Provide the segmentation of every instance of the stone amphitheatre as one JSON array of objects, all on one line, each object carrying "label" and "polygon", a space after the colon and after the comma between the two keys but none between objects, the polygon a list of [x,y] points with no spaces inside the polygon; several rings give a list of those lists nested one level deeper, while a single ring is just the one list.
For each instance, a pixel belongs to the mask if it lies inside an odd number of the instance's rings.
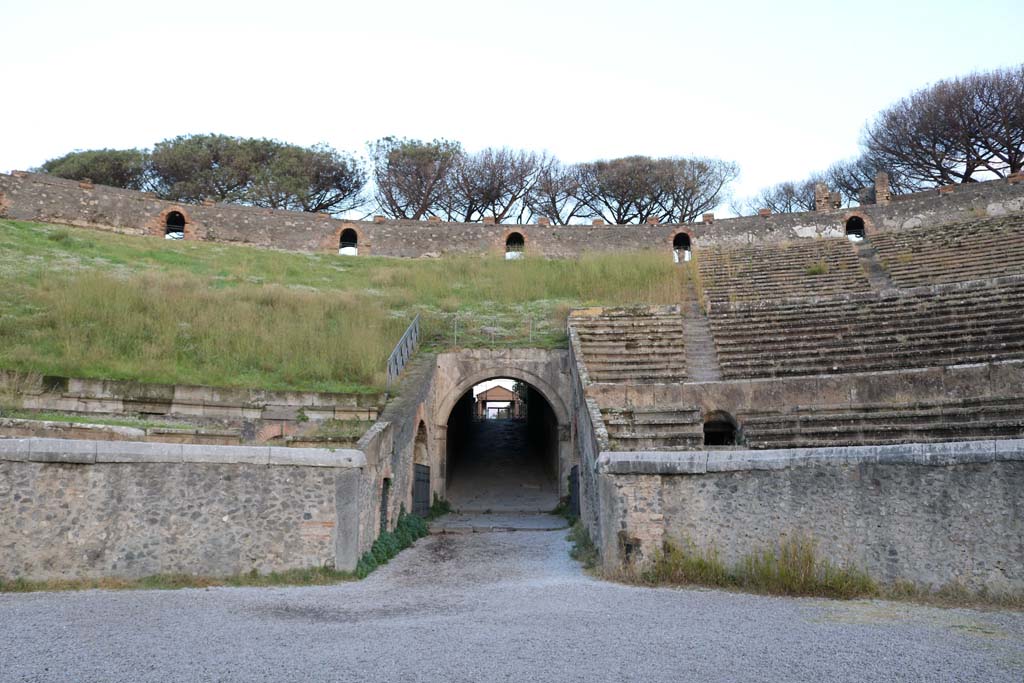
[{"label": "stone amphitheatre", "polygon": [[[583,308],[568,314],[568,348],[456,348],[435,353],[416,349],[414,327],[395,357],[395,384],[388,397],[153,384],[76,377],[10,376],[21,409],[88,414],[189,415],[199,427],[189,430],[106,427],[5,418],[0,450],[0,577],[37,580],[144,576],[172,572],[216,576],[322,566],[352,571],[382,530],[393,529],[402,509],[423,515],[433,499],[476,500],[480,511],[550,510],[562,497],[575,506],[607,572],[646,565],[670,542],[715,549],[728,564],[798,534],[813,539],[819,553],[837,565],[856,567],[881,583],[1018,594],[1024,582],[1024,177],[946,187],[902,197],[890,197],[884,175],[876,179],[876,203],[845,210],[823,187],[814,212],[718,219],[708,213],[698,224],[629,226],[359,221],[236,206],[176,204],[142,193],[21,172],[0,176],[0,218],[116,232],[143,240],[178,239],[290,251],[404,258],[444,258],[457,254],[570,259],[592,252],[658,251],[689,274],[679,304]],[[517,381],[529,410],[523,427],[545,477],[488,501],[473,490],[472,466],[457,462],[478,428],[472,388],[496,377]],[[363,425],[347,442],[303,441],[295,425],[329,418]]]}]

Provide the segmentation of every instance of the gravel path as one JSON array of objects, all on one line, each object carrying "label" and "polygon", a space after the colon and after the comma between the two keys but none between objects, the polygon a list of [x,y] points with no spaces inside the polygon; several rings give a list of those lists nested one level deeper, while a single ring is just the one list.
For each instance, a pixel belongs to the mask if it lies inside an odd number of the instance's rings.
[{"label": "gravel path", "polygon": [[1024,675],[1024,613],[931,609],[898,603],[771,598],[704,590],[640,589],[589,579],[568,557],[564,531],[520,531],[429,536],[362,582],[311,588],[0,594],[0,680],[5,681],[611,681],[948,681],[1021,682]]}]

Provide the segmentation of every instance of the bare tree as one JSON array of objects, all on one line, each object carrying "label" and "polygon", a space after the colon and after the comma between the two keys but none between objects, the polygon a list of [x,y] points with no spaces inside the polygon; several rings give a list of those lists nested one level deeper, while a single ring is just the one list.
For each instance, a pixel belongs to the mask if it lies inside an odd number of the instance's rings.
[{"label": "bare tree", "polygon": [[739,167],[736,163],[711,158],[700,157],[696,158],[675,158],[661,160],[664,169],[662,176],[663,190],[659,220],[670,223],[691,223],[704,213],[712,210],[724,202],[729,198],[728,185],[739,176]]},{"label": "bare tree", "polygon": [[824,172],[824,182],[830,187],[838,190],[847,204],[874,202],[874,184],[877,174],[881,171],[888,173],[890,190],[893,195],[902,195],[918,191],[924,188],[921,182],[912,180],[901,173],[901,169],[887,167],[868,152],[853,159],[834,163]]},{"label": "bare tree", "polygon": [[386,137],[369,144],[369,154],[373,168],[376,200],[380,210],[386,215],[394,218],[418,220],[430,215],[438,215],[444,212],[451,172],[463,154],[460,143],[444,140],[425,141]]},{"label": "bare tree", "polygon": [[657,215],[664,200],[664,168],[657,160],[644,156],[631,156],[622,158],[585,163],[577,165],[578,173],[577,200],[585,206],[590,216],[600,218],[611,224],[625,224],[645,221],[649,218]]},{"label": "bare tree", "polygon": [[537,181],[540,171],[548,165],[547,156],[531,152],[511,150],[507,148],[488,148],[476,153],[462,155],[456,162],[450,175],[446,201],[446,210],[449,220],[474,221],[480,220],[486,215],[493,216],[497,222],[512,221],[522,223],[530,212],[525,200]]},{"label": "bare tree", "polygon": [[566,165],[555,159],[549,159],[538,171],[536,179],[525,200],[531,216],[547,218],[555,225],[566,225],[586,215],[587,209],[577,198],[579,185],[578,170],[576,166]]},{"label": "bare tree", "polygon": [[773,213],[793,213],[811,211],[815,210],[815,185],[823,180],[818,176],[813,176],[805,180],[797,182],[789,181],[783,182],[764,189],[748,202],[749,209],[756,210],[766,208]]},{"label": "bare tree", "polygon": [[580,164],[577,168],[579,182],[575,197],[585,207],[586,215],[602,218],[612,224],[641,223],[653,218],[662,222],[679,223],[692,222],[704,212],[713,209],[727,199],[726,186],[738,176],[738,168],[734,163],[705,158],[654,158],[643,156],[634,156],[617,159]]},{"label": "bare tree", "polygon": [[865,127],[862,140],[866,153],[890,174],[914,184],[927,185],[974,182],[989,177],[1001,177],[1020,170],[1024,155],[1024,66],[942,81],[912,94],[880,113],[874,122]]}]

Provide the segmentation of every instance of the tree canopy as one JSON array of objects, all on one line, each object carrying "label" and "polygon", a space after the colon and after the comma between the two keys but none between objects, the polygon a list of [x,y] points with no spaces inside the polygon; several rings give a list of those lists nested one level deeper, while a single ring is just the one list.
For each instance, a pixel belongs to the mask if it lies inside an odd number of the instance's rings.
[{"label": "tree canopy", "polygon": [[74,180],[90,179],[99,184],[141,191],[148,190],[148,155],[145,150],[131,149],[122,150],[108,149],[74,151],[57,158],[46,161],[38,170],[53,175]]},{"label": "tree canopy", "polygon": [[210,134],[181,136],[157,143],[152,150],[100,150],[78,151],[47,162],[38,170],[71,179],[91,178],[96,183],[137,190],[150,190],[167,200],[196,203],[203,200],[311,212],[342,213],[365,203],[362,194],[367,179],[365,170],[355,158],[322,144],[307,148],[268,139],[244,138]]}]

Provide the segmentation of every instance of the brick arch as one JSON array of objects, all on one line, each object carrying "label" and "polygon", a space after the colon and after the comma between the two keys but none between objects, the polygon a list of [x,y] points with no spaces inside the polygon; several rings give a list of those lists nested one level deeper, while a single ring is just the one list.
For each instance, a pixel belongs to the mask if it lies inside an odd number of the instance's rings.
[{"label": "brick arch", "polygon": [[189,240],[196,239],[195,229],[195,225],[188,211],[183,206],[170,206],[162,211],[150,228],[150,234],[163,238],[166,233],[166,226],[169,215],[174,212],[180,213],[183,216],[185,223],[183,230],[185,240]]},{"label": "brick arch", "polygon": [[514,234],[520,234],[523,238],[523,251],[525,252],[527,248],[528,238],[529,237],[526,230],[521,225],[517,225],[505,229],[500,239],[499,247],[501,254],[506,251],[508,237]]},{"label": "brick arch", "polygon": [[670,250],[674,248],[674,241],[679,234],[686,234],[690,241],[691,250],[693,250],[696,243],[694,234],[692,230],[684,228],[680,228],[671,232],[671,233],[668,237],[668,242]]},{"label": "brick arch", "polygon": [[341,235],[344,231],[350,229],[356,233],[359,252],[360,255],[370,254],[371,245],[364,230],[354,223],[350,223],[346,222],[339,225],[332,231],[329,243],[324,245],[324,249],[337,255],[339,247]]},{"label": "brick arch", "polygon": [[844,212],[839,229],[841,235],[845,236],[846,232],[846,225],[849,220],[854,217],[860,218],[864,223],[866,235],[876,234],[877,230],[873,222],[864,212],[857,210],[849,210]]},{"label": "brick arch", "polygon": [[496,378],[507,378],[523,382],[533,387],[550,405],[560,426],[567,426],[571,420],[566,401],[557,388],[553,386],[542,377],[514,363],[508,364],[493,364],[460,377],[459,381],[443,400],[435,416],[436,424],[440,426],[446,425],[453,409],[460,398],[477,384]]}]

